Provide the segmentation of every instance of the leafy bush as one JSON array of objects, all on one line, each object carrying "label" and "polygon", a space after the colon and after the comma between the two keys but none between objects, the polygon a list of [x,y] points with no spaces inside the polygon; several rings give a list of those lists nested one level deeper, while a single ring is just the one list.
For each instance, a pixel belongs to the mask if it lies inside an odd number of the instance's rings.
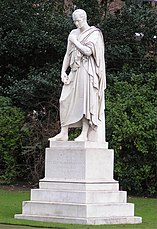
[{"label": "leafy bush", "polygon": [[[46,108],[40,104],[41,106],[39,111],[33,110],[33,112],[29,112],[27,116],[27,123],[26,121],[25,126],[29,131],[29,135],[26,142],[25,143],[22,148],[21,154],[24,159],[25,163],[25,167],[27,171],[27,173],[25,173],[25,178],[31,182],[36,183],[40,180],[38,179],[43,178],[44,174],[45,162],[45,148],[48,147],[48,138],[52,137],[58,133],[60,129],[60,125],[59,121],[52,121],[52,119],[57,120],[57,118],[52,116],[54,115],[52,108],[54,106],[53,101],[49,101],[49,104],[47,104]],[[49,105],[49,110],[48,108]]]},{"label": "leafy bush", "polygon": [[54,114],[51,107],[54,107],[53,101],[49,101],[49,105],[50,109],[46,110],[40,103],[40,113],[34,110],[26,115],[18,108],[14,106],[9,98],[0,96],[0,131],[1,129],[0,138],[0,183],[6,184],[13,183],[16,181],[27,181],[37,183],[39,179],[43,177],[44,170],[45,148],[48,144],[48,138],[58,133],[60,127],[58,121],[52,123],[52,117]]},{"label": "leafy bush", "polygon": [[[109,12],[109,6],[112,0],[104,1],[99,1],[99,5],[97,0],[92,1],[80,0],[75,0],[74,3],[77,8],[83,8],[87,12],[89,24],[94,25],[100,28],[104,35],[105,45],[106,49],[105,51],[107,67],[107,72],[114,72],[121,71],[123,67],[134,68],[138,72],[151,72],[156,73],[157,63],[157,39],[155,38],[156,34],[156,26],[157,22],[156,11],[152,9],[149,5],[142,5],[139,1],[136,5],[134,1],[131,5],[131,1],[125,1],[126,3],[122,9],[116,11],[114,14]],[[136,36],[136,33],[141,36]]]},{"label": "leafy bush", "polygon": [[156,128],[157,117],[156,108],[156,83],[157,75],[149,73],[145,74],[138,74],[132,73],[131,82],[129,83],[125,81],[118,82],[114,82],[114,84],[107,89],[106,104],[107,139],[109,139],[110,147],[115,149],[115,176],[120,182],[123,188],[129,190],[133,194],[146,194],[151,195],[155,194],[156,190],[156,147],[157,143]]},{"label": "leafy bush", "polygon": [[0,38],[0,56],[2,60],[0,64],[1,76],[1,83],[2,87],[1,90],[5,95],[5,89],[9,86],[14,84],[14,81],[18,82],[21,80],[26,79],[30,73],[30,69],[35,69],[52,68],[55,63],[60,63],[63,58],[64,53],[65,53],[67,37],[72,25],[71,20],[63,15],[63,7],[61,3],[57,3],[57,1],[43,0],[39,0],[37,4],[32,1],[26,0],[19,2],[13,0],[11,1],[0,1],[0,11],[2,12],[0,18],[1,35]]},{"label": "leafy bush", "polygon": [[[106,50],[107,72],[114,72],[121,71],[125,67],[130,69],[134,68],[138,73],[143,72],[151,72],[155,73],[157,68],[157,48],[156,29],[157,19],[155,11],[147,7],[140,5],[131,5],[121,9],[114,14],[108,15],[108,18],[100,23],[105,38]],[[135,33],[141,36],[139,38]]]},{"label": "leafy bush", "polygon": [[109,12],[109,6],[112,1],[113,3],[113,0],[100,1],[96,0],[89,1],[83,0],[73,0],[73,3],[76,9],[84,9],[86,11],[88,19],[88,21],[90,25],[94,25],[99,27],[101,24],[106,18]]},{"label": "leafy bush", "polygon": [[21,162],[20,154],[21,150],[23,137],[26,136],[26,132],[22,129],[24,124],[25,116],[23,112],[20,109],[13,106],[10,99],[0,96],[0,131],[1,129],[0,138],[0,183],[9,183],[15,180],[19,173],[20,172],[18,166],[17,168],[17,164]]},{"label": "leafy bush", "polygon": [[[20,110],[13,106],[9,99],[1,97],[1,116],[0,125],[2,128],[2,133],[0,136],[0,150],[2,150],[0,157],[0,162],[2,165],[0,171],[1,180],[9,182],[19,174],[20,163],[21,164],[20,177],[28,178],[36,182],[42,176],[44,168],[44,150],[47,144],[47,139],[51,136],[55,135],[59,130],[59,121],[58,101],[61,89],[60,74],[62,60],[66,50],[67,37],[73,26],[72,20],[69,16],[64,14],[63,5],[63,1],[39,0],[37,3],[33,1],[25,0],[19,2],[15,0],[4,1],[0,0],[0,29],[1,33],[0,38],[0,78],[1,82],[0,91],[1,95],[10,97],[15,105],[23,109],[27,114],[27,120],[24,119],[24,115]],[[156,50],[157,41],[154,37],[156,30],[157,18],[153,11],[148,8],[138,5],[134,6],[130,5],[113,14],[109,14],[106,3],[111,1],[101,1],[101,5],[98,5],[98,1],[73,0],[77,8],[84,8],[88,16],[90,25],[94,25],[101,28],[104,35],[106,49],[105,54],[107,69],[107,85],[108,85],[106,102],[107,132],[107,137],[111,147],[115,149],[116,162],[115,175],[123,187],[133,193],[139,194],[144,193],[152,195],[155,193],[155,143],[155,81],[157,65]],[[135,38],[135,33],[145,34],[139,39]],[[71,139],[75,138],[77,131],[70,134]]]},{"label": "leafy bush", "polygon": [[[44,152],[48,137],[53,136],[58,130],[58,108],[59,110],[58,101],[61,88],[60,73],[62,60],[66,50],[67,36],[73,25],[71,20],[69,17],[65,17],[63,10],[63,4],[56,1],[45,0],[40,0],[37,2],[26,0],[19,2],[15,0],[10,1],[0,1],[0,9],[2,13],[0,17],[1,36],[0,37],[0,56],[2,61],[0,62],[1,80],[0,93],[11,98],[15,105],[23,109],[27,114],[27,119],[23,128],[25,131],[29,131],[29,135],[19,147],[19,153],[22,160],[18,161],[21,165],[21,173],[24,177],[34,181],[37,181],[43,173],[44,163]],[[12,159],[14,160],[12,163],[15,169],[17,159],[14,153]],[[16,169],[12,170],[16,173]]]},{"label": "leafy bush", "polygon": [[53,68],[34,69],[34,68],[30,70],[29,74],[27,75],[27,79],[24,79],[20,81],[16,81],[12,86],[8,87],[7,94],[7,95],[13,99],[14,103],[21,107],[22,108],[26,111],[26,110],[29,112],[35,110],[39,112],[44,109],[49,109],[54,112],[54,117],[58,111],[58,99],[60,95],[61,87],[60,72],[58,68],[58,64],[57,66],[53,66]]}]

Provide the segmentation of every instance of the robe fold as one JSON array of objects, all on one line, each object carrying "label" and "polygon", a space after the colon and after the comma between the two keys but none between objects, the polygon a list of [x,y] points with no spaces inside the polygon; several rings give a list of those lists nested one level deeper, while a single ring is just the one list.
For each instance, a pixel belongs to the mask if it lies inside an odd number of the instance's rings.
[{"label": "robe fold", "polygon": [[64,84],[62,90],[60,101],[60,116],[61,126],[80,127],[82,118],[84,117],[88,120],[90,125],[93,129],[99,125],[104,125],[104,90],[106,86],[106,75],[105,71],[104,50],[104,46],[103,37],[101,32],[97,27],[92,26],[77,36],[78,41],[83,45],[91,49],[92,53],[90,56],[83,55],[72,43],[67,51],[70,59],[70,66],[71,70],[69,74],[69,84]]}]

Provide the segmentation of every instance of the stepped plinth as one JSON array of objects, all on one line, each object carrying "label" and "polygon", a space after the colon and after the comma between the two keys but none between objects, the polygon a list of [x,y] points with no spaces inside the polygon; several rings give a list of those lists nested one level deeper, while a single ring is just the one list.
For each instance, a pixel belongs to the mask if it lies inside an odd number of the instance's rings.
[{"label": "stepped plinth", "polygon": [[46,148],[45,163],[45,177],[39,183],[39,189],[31,189],[31,201],[23,201],[22,214],[16,214],[14,218],[41,221],[80,224],[130,224],[141,223],[142,221],[141,217],[134,216],[134,204],[130,203],[127,203],[127,195],[126,191],[119,191],[119,183],[113,179],[114,161],[114,152],[112,149],[108,149],[108,143],[84,142],[56,142],[50,141],[50,148]]}]

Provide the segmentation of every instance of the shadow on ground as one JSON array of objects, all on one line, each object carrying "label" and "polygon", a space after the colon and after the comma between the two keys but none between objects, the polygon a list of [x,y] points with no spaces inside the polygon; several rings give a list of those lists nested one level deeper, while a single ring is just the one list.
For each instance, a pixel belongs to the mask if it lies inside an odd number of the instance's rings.
[{"label": "shadow on ground", "polygon": [[10,225],[0,224],[0,229],[45,229],[47,228],[35,227],[24,226],[14,225]]}]

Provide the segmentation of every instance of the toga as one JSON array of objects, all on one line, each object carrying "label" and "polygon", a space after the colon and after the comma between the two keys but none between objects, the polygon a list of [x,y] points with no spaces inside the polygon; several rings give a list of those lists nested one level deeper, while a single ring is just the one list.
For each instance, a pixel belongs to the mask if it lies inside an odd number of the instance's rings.
[{"label": "toga", "polygon": [[[89,56],[83,55],[75,46],[75,45],[71,43],[67,51],[69,59],[69,64],[71,69],[69,75],[69,83],[63,85],[62,91],[60,99],[60,116],[61,126],[80,127],[82,118],[85,117],[89,122],[90,127],[94,129],[101,123],[101,125],[105,125],[104,122],[104,91],[106,84],[105,64],[104,57],[104,44],[103,37],[101,31],[97,28],[92,26],[81,33],[77,35],[77,39],[81,44],[90,48],[93,53]],[[77,33],[77,28],[71,32],[78,34]]]}]

